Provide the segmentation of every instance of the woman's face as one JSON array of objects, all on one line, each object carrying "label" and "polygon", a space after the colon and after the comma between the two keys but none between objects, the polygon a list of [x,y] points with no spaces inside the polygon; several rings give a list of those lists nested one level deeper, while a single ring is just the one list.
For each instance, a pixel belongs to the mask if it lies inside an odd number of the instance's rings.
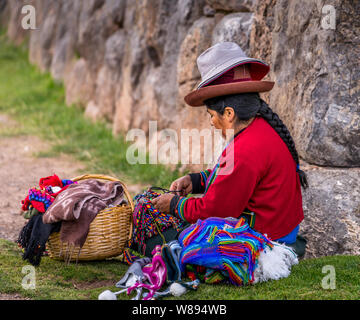
[{"label": "woman's face", "polygon": [[220,129],[224,138],[226,138],[226,130],[229,129],[233,129],[234,117],[235,116],[234,112],[232,108],[225,108],[224,114],[222,115],[215,111],[208,108],[207,107],[207,111],[210,115],[210,120],[211,126],[215,127],[215,129]]}]

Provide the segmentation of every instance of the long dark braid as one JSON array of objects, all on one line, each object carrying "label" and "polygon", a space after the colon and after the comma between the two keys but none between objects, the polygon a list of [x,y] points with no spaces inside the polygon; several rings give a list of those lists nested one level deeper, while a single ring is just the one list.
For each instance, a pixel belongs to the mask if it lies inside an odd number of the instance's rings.
[{"label": "long dark braid", "polygon": [[267,121],[274,129],[285,143],[287,146],[297,166],[297,172],[299,176],[302,187],[307,188],[308,184],[306,175],[304,171],[300,170],[299,165],[299,158],[298,153],[296,149],[294,141],[289,131],[285,125],[276,113],[270,108],[266,102],[261,99],[260,100],[261,105],[258,111],[259,115]]},{"label": "long dark braid", "polygon": [[299,176],[302,187],[307,189],[308,184],[305,172],[299,169],[299,158],[294,141],[288,129],[276,113],[268,106],[266,102],[261,99],[258,93],[245,93],[241,94],[230,95],[212,98],[205,101],[206,106],[210,109],[216,111],[220,114],[223,115],[226,106],[233,108],[235,113],[240,121],[244,121],[248,120],[256,115],[259,115],[267,121],[274,129],[276,131],[287,146],[296,164],[296,170]]}]

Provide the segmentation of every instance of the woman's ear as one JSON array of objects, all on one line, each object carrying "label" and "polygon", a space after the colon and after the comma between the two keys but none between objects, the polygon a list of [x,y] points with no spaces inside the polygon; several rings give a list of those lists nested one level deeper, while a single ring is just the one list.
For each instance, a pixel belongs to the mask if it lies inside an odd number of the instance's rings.
[{"label": "woman's ear", "polygon": [[223,117],[224,115],[229,122],[234,122],[236,119],[236,115],[233,108],[227,107],[225,107],[224,113]]}]

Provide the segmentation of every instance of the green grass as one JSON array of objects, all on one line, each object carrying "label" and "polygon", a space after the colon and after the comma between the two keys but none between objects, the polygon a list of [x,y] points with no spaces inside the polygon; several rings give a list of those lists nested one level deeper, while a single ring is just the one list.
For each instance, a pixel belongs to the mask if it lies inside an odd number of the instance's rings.
[{"label": "green grass", "polygon": [[[331,299],[344,300],[354,300],[360,298],[360,256],[332,256],[323,258],[302,260],[298,265],[293,266],[291,274],[288,278],[242,287],[235,287],[231,285],[214,285],[200,284],[198,291],[191,291],[176,299],[196,300],[240,300],[247,299],[276,300],[280,299],[303,300],[307,299],[318,300]],[[25,290],[22,286],[22,279],[27,275],[22,273],[22,269],[27,263],[21,259],[21,250],[12,242],[0,239],[0,293],[17,293],[27,298],[36,299],[64,300],[71,299],[96,299],[101,292],[107,289],[116,292],[115,283],[123,276],[127,269],[127,265],[123,264],[118,258],[99,262],[82,262],[65,265],[64,262],[53,260],[48,257],[42,259],[40,266],[36,268],[36,288]],[[322,268],[327,265],[333,265],[336,273],[336,289],[322,289],[322,280],[328,273],[322,273]],[[127,300],[130,298],[125,294],[121,294],[117,298]],[[175,299],[174,297],[164,299]]]},{"label": "green grass", "polygon": [[16,47],[7,42],[3,32],[0,36],[0,112],[8,114],[19,122],[21,129],[13,129],[13,131],[0,131],[0,136],[24,134],[37,135],[51,142],[52,149],[37,156],[56,156],[62,153],[70,155],[86,164],[86,173],[97,173],[114,175],[129,183],[139,183],[159,186],[168,188],[173,180],[181,175],[177,166],[174,171],[163,165],[143,164],[129,164],[126,158],[126,151],[129,145],[123,136],[114,137],[108,123],[100,122],[94,123],[83,116],[83,110],[76,106],[66,106],[64,98],[65,94],[63,85],[53,81],[49,73],[41,73],[36,66],[32,65],[28,62],[28,55],[26,47]]},{"label": "green grass", "polygon": [[23,278],[29,273],[26,272],[22,273],[22,268],[29,264],[21,259],[22,251],[16,244],[9,241],[0,239],[0,264],[1,268],[0,279],[0,292],[12,294],[17,293],[26,298],[37,299],[65,300],[68,299],[96,299],[99,293],[108,288],[113,290],[116,279],[120,279],[122,275],[127,269],[126,265],[115,259],[107,261],[80,263],[79,264],[71,263],[66,266],[64,262],[53,260],[48,257],[43,257],[40,266],[36,268],[35,275],[36,290],[24,289],[22,285]]}]

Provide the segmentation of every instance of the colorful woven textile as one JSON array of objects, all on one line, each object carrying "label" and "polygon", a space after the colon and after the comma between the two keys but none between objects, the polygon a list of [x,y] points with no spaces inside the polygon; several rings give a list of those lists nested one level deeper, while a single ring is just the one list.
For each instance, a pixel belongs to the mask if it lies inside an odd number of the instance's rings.
[{"label": "colorful woven textile", "polygon": [[[146,244],[146,240],[154,236],[159,235],[161,236],[164,231],[170,228],[175,228],[179,233],[183,226],[184,222],[177,218],[169,214],[166,214],[155,209],[151,202],[151,200],[161,195],[151,190],[148,190],[135,196],[134,199],[135,208],[133,214],[133,223],[134,227],[132,237],[128,246],[129,248],[133,248],[137,247],[140,254],[145,255]],[[127,249],[127,252],[123,254],[125,259],[130,265],[132,261],[132,256]]]},{"label": "colorful woven textile", "polygon": [[25,219],[29,219],[28,223],[21,229],[17,241],[19,247],[24,248],[23,259],[28,260],[32,265],[36,266],[40,264],[41,258],[46,249],[46,243],[51,233],[60,231],[61,223],[57,223],[47,224],[42,221],[43,214],[47,211],[58,195],[74,182],[66,179],[62,180],[55,174],[54,175],[46,177],[40,179],[39,183],[39,187],[34,187],[29,189],[28,194],[25,199],[21,201]]},{"label": "colorful woven textile", "polygon": [[60,180],[57,175],[53,175],[45,178],[41,178],[39,182],[39,187],[34,187],[29,189],[27,197],[21,201],[22,205],[22,210],[26,211],[30,210],[34,208],[41,213],[45,213],[46,211],[53,202],[58,194],[66,189],[69,185],[74,183],[73,181],[68,179]]},{"label": "colorful woven textile", "polygon": [[254,271],[257,265],[257,259],[261,251],[268,247],[272,248],[273,245],[267,237],[251,229],[244,218],[237,219],[231,218],[220,218],[215,217],[204,220],[200,220],[183,231],[179,237],[179,242],[183,249],[180,259],[181,271],[184,272],[187,264],[201,266],[217,271],[221,271],[221,273],[211,275],[209,270],[207,270],[207,279],[211,280],[212,276],[215,276],[214,282],[220,281],[220,276],[226,274],[230,282],[236,285],[245,285],[254,281]]}]

